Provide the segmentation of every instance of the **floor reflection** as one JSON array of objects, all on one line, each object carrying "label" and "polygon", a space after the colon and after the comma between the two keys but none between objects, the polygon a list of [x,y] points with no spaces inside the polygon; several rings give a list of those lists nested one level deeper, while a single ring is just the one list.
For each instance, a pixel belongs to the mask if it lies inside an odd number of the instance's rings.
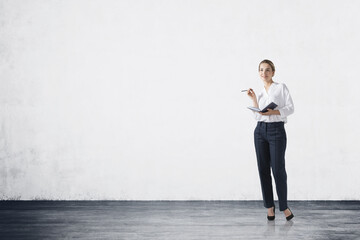
[{"label": "floor reflection", "polygon": [[282,225],[280,226],[279,231],[281,234],[286,236],[292,227],[294,223],[293,220],[289,220],[291,221],[287,221]]},{"label": "floor reflection", "polygon": [[263,233],[263,236],[266,238],[274,236],[287,236],[289,232],[294,224],[293,220],[287,221],[285,219],[285,222],[281,224],[279,224],[279,219],[278,221],[274,220],[276,221],[267,221],[267,224],[265,229]]}]

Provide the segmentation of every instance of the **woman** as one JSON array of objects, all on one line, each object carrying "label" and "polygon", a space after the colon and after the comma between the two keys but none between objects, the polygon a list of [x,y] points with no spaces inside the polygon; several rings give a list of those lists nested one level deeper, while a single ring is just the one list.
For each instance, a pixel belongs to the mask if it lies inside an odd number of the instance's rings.
[{"label": "woman", "polygon": [[275,65],[269,60],[263,60],[259,65],[259,74],[264,84],[264,88],[257,98],[255,92],[251,88],[247,90],[247,95],[252,99],[254,107],[262,109],[272,102],[278,105],[274,110],[270,109],[265,113],[259,112],[254,112],[255,118],[258,122],[254,134],[254,139],[260,180],[264,205],[268,210],[267,220],[275,220],[275,207],[273,193],[271,173],[271,168],[276,185],[276,190],[279,202],[279,209],[284,212],[286,219],[289,220],[294,217],[287,204],[287,176],[285,168],[285,152],[287,139],[284,125],[287,121],[287,117],[294,112],[294,106],[289,92],[285,84],[274,82],[273,78],[275,71]]}]

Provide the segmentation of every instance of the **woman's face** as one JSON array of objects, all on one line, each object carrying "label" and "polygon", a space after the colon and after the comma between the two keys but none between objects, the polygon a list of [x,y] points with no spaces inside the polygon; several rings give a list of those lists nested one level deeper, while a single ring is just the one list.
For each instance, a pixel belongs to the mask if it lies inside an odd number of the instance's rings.
[{"label": "woman's face", "polygon": [[272,71],[272,69],[270,65],[266,63],[262,63],[260,66],[259,71],[260,78],[264,81],[268,82],[272,80],[272,78],[274,75],[274,71]]}]

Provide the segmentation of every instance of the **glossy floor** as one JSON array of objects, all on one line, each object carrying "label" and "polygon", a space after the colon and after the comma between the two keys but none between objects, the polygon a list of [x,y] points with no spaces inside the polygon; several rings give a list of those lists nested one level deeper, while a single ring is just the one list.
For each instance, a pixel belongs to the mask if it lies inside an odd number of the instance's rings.
[{"label": "glossy floor", "polygon": [[74,238],[83,239],[150,239],[163,240],[176,239],[182,240],[193,239],[220,239],[224,240],[237,239],[360,239],[360,202],[356,201],[337,202],[331,201],[302,201],[288,202],[295,216],[294,220],[286,221],[283,213],[276,210],[276,220],[269,222],[266,218],[266,210],[260,201],[0,201],[0,239],[70,239]]}]

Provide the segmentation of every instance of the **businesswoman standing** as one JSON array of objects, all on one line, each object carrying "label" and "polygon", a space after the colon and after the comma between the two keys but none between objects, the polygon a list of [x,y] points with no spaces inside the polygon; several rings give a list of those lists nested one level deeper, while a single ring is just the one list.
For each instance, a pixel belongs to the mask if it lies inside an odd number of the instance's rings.
[{"label": "businesswoman standing", "polygon": [[294,216],[288,206],[287,201],[287,176],[285,168],[285,154],[287,138],[284,125],[287,121],[287,117],[294,112],[294,105],[288,89],[285,84],[274,82],[273,78],[275,71],[275,65],[269,60],[266,59],[261,61],[258,68],[260,77],[264,84],[264,88],[256,98],[255,92],[251,88],[247,90],[247,94],[253,102],[253,106],[257,108],[262,109],[272,102],[278,105],[274,110],[270,109],[264,113],[254,111],[255,118],[258,122],[254,134],[254,140],[263,199],[264,205],[268,210],[267,218],[270,220],[275,220],[275,207],[273,195],[271,172],[272,171],[276,186],[276,190],[279,202],[279,208],[284,214],[287,220],[291,220]]}]

